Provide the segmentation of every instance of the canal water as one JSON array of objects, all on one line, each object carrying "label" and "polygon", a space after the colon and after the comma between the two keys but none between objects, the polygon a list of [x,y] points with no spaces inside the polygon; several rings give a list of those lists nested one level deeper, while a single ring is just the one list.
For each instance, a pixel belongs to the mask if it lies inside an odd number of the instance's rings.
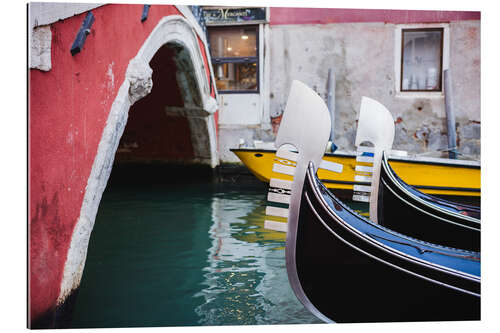
[{"label": "canal water", "polygon": [[121,174],[114,170],[102,199],[90,240],[85,268],[75,306],[71,327],[79,328],[157,326],[168,326],[321,323],[318,319],[308,312],[296,298],[288,283],[284,256],[285,234],[263,229],[267,187],[260,183],[242,183],[236,184],[216,182],[207,177],[190,178],[189,173],[182,177],[159,179],[156,173],[122,170]]}]

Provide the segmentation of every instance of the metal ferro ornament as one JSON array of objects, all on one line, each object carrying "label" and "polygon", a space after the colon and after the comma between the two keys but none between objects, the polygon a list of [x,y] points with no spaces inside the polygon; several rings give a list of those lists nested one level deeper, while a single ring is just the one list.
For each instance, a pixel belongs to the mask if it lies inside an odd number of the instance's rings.
[{"label": "metal ferro ornament", "polygon": [[328,322],[333,322],[317,310],[304,293],[298,277],[295,257],[298,216],[301,200],[301,195],[308,164],[312,161],[315,165],[319,165],[324,154],[330,133],[330,117],[329,110],[320,96],[302,82],[294,80],[291,89],[275,143],[277,150],[277,157],[280,157],[280,147],[286,144],[292,145],[299,151],[291,191],[285,252],[287,272],[290,284],[300,302],[312,313],[323,321]]}]

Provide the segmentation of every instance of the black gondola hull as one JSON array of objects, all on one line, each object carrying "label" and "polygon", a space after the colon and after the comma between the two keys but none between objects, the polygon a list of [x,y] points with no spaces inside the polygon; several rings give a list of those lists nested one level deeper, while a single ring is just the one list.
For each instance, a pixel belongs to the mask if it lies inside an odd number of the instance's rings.
[{"label": "black gondola hull", "polygon": [[[346,216],[346,208],[338,201],[318,182],[314,184],[311,179],[311,170],[308,170],[301,200],[296,242],[296,265],[297,273],[302,289],[309,300],[322,314],[336,322],[352,323],[365,322],[478,320],[480,316],[480,284],[477,279],[467,277],[440,269],[382,246],[378,242],[369,241],[352,226],[334,218],[325,206],[325,202],[318,198],[318,191],[322,192],[321,196],[330,196],[331,204],[330,209]],[[443,248],[443,252],[464,257],[464,260],[479,260],[474,253],[462,252]]]},{"label": "black gondola hull", "polygon": [[381,166],[377,208],[378,223],[388,228],[412,237],[429,242],[472,251],[480,251],[480,212],[478,208],[457,204],[424,194],[406,184],[398,178],[384,158]]}]

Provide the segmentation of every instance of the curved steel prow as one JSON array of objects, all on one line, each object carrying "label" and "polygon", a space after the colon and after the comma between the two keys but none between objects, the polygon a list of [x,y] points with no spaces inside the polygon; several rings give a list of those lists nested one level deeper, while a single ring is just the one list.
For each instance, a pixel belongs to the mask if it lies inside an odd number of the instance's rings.
[{"label": "curved steel prow", "polygon": [[276,156],[287,158],[287,150],[278,149],[283,145],[290,144],[294,146],[298,152],[296,167],[293,175],[294,179],[291,185],[291,194],[288,215],[286,246],[286,260],[287,272],[290,284],[296,296],[309,311],[325,322],[332,322],[313,306],[305,294],[298,278],[295,255],[298,218],[304,181],[309,162],[313,161],[316,171],[325,152],[331,129],[330,115],[327,106],[319,95],[300,81],[293,81],[291,89],[275,143],[277,150]]},{"label": "curved steel prow", "polygon": [[370,220],[377,223],[377,204],[379,185],[382,151],[389,151],[392,147],[395,131],[394,119],[388,109],[383,105],[375,100],[363,96],[362,98],[355,144],[358,148],[364,142],[369,142],[373,144],[373,166],[371,180],[371,191],[369,205]]},{"label": "curved steel prow", "polygon": [[276,149],[285,144],[291,144],[299,151],[298,165],[301,160],[306,160],[304,170],[304,175],[309,161],[313,161],[316,168],[320,163],[325,151],[331,129],[327,122],[331,121],[330,120],[329,110],[321,97],[313,90],[300,81],[293,80],[290,92],[275,143]]}]

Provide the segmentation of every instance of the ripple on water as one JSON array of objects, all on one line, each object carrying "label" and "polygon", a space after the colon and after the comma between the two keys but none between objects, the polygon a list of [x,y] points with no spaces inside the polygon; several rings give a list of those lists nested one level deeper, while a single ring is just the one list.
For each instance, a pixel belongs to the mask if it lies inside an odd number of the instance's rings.
[{"label": "ripple on water", "polygon": [[103,196],[90,241],[85,270],[75,308],[72,327],[168,326],[268,324],[315,323],[321,322],[308,312],[296,298],[288,283],[284,256],[285,234],[263,229],[265,210],[265,190],[242,186],[235,191],[234,186],[224,191],[224,187],[203,183],[190,183],[183,187],[133,185],[116,187],[108,186]]}]

